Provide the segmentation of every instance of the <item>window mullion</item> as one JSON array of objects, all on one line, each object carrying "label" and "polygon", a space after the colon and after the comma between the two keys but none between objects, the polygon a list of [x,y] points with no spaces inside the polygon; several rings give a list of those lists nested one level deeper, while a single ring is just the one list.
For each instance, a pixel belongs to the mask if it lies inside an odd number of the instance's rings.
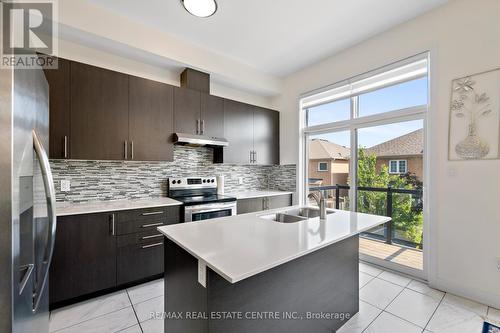
[{"label": "window mullion", "polygon": [[[349,174],[351,185],[349,190],[350,204],[350,210],[354,212],[357,211],[357,163],[358,155],[357,148],[358,144],[357,135],[357,129],[353,123],[350,130],[350,156],[351,154],[350,163],[350,174]],[[359,113],[359,96],[355,96],[351,98],[351,120],[356,119]]]}]

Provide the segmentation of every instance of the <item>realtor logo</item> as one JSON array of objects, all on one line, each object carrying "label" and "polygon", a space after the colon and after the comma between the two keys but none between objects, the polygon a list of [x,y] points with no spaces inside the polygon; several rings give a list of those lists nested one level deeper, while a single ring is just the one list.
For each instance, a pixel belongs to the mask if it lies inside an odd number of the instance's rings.
[{"label": "realtor logo", "polygon": [[55,33],[57,29],[53,19],[55,10],[56,2],[47,0],[43,1],[33,0],[29,1],[19,0],[13,1],[1,1],[2,33],[2,57],[1,66],[5,67],[28,68],[36,66],[51,67],[57,66],[54,57],[48,57],[55,54],[55,47],[57,43]]}]

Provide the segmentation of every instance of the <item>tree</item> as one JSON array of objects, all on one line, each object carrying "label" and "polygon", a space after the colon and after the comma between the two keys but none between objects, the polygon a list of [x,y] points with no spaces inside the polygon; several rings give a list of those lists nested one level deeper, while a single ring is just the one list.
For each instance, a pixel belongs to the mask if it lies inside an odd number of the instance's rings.
[{"label": "tree", "polygon": [[[358,187],[390,188],[399,189],[422,189],[422,182],[413,174],[409,173],[402,175],[392,175],[388,173],[388,168],[385,164],[378,173],[376,169],[376,155],[366,153],[365,149],[361,148],[358,152]],[[421,196],[415,196],[408,194],[393,193],[392,216],[393,229],[402,237],[417,244],[421,248],[423,225],[422,200]],[[365,191],[358,190],[358,211],[360,212],[381,215],[387,215],[387,192]]]}]

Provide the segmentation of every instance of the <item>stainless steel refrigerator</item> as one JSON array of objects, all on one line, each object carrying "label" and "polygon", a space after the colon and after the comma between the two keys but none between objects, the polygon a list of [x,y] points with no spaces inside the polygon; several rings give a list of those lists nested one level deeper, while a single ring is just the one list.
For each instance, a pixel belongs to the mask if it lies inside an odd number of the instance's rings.
[{"label": "stainless steel refrigerator", "polygon": [[49,134],[48,85],[42,69],[2,69],[0,71],[0,332],[31,333],[44,333],[49,331],[48,286],[49,270],[54,244],[56,227],[55,198],[54,186],[48,158]]}]

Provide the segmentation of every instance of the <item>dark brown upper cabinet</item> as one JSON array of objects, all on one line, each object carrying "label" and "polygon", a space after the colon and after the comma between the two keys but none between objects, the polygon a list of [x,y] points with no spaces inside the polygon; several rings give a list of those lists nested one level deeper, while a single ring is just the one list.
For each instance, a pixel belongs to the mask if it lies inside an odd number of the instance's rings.
[{"label": "dark brown upper cabinet", "polygon": [[175,132],[180,133],[200,134],[201,122],[200,116],[201,108],[201,92],[189,89],[176,87],[174,90],[174,128]]},{"label": "dark brown upper cabinet", "polygon": [[210,94],[210,74],[206,73],[195,70],[191,68],[186,68],[181,74],[180,79],[181,87],[199,91],[203,93]]},{"label": "dark brown upper cabinet", "polygon": [[49,157],[53,159],[61,159],[70,157],[69,145],[70,135],[70,61],[63,59],[58,59],[58,69],[44,69],[49,88],[50,127],[49,130],[50,135],[49,146]]},{"label": "dark brown upper cabinet", "polygon": [[209,95],[209,74],[188,70],[181,78],[183,87],[177,87],[59,58],[59,69],[55,70],[49,69],[45,71],[50,90],[50,157],[56,159],[63,158],[101,160],[173,161],[173,147],[172,136],[174,132],[195,134],[221,138],[227,138],[230,147],[214,149],[214,163],[261,164],[266,165],[279,163],[279,112]]},{"label": "dark brown upper cabinet", "polygon": [[224,148],[223,157],[223,163],[248,164],[252,163],[253,142],[253,117],[252,106],[240,102],[229,100],[224,100],[224,136],[230,144]]},{"label": "dark brown upper cabinet", "polygon": [[76,159],[109,160],[122,160],[128,158],[129,117],[128,112],[128,85],[129,79],[128,75],[76,62],[71,62],[71,132],[70,142],[71,158]]},{"label": "dark brown upper cabinet", "polygon": [[268,165],[279,164],[279,112],[258,107],[253,107],[253,136],[254,148],[253,163],[256,164]]},{"label": "dark brown upper cabinet", "polygon": [[201,122],[201,134],[212,137],[223,138],[224,136],[224,99],[220,97],[215,96],[202,93],[201,96],[201,116],[200,114]]},{"label": "dark brown upper cabinet", "polygon": [[173,161],[173,147],[172,143],[173,123],[173,87],[165,84],[137,77],[130,77],[129,86],[129,141],[128,158],[132,160],[145,161]]},{"label": "dark brown upper cabinet", "polygon": [[224,148],[222,159],[224,163],[249,164],[257,164],[266,165],[279,164],[279,113],[276,111],[262,108],[230,100],[225,100],[224,107],[224,129],[225,137],[229,142],[229,146]]},{"label": "dark brown upper cabinet", "polygon": [[176,133],[186,133],[216,137],[223,137],[224,131],[224,99],[191,89],[183,88],[174,88],[174,128]]}]

